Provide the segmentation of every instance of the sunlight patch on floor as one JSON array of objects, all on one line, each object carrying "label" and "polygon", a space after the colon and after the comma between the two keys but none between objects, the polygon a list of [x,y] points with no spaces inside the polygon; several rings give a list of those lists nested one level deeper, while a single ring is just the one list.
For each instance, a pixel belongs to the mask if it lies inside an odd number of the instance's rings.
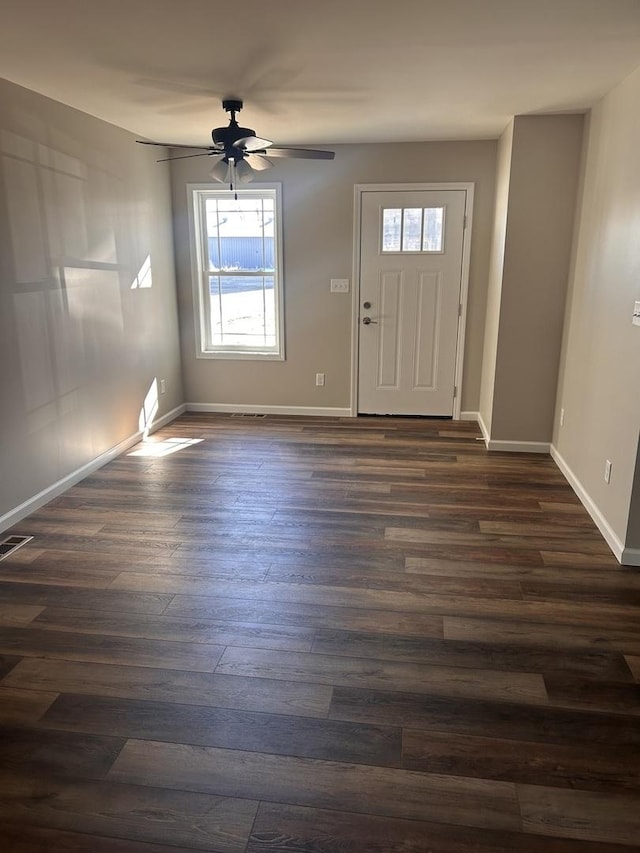
[{"label": "sunlight patch on floor", "polygon": [[146,439],[140,447],[127,455],[131,456],[162,457],[175,453],[188,447],[203,441],[203,439],[194,439],[170,438],[162,441],[154,441],[150,439]]}]

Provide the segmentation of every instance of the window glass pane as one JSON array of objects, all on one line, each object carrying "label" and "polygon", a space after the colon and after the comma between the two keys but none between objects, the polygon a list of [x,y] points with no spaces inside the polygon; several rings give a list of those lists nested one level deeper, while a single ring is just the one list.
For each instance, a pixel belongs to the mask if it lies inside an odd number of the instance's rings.
[{"label": "window glass pane", "polygon": [[403,218],[402,251],[420,251],[422,240],[422,208],[405,208]]},{"label": "window glass pane", "polygon": [[444,207],[438,207],[434,208],[424,208],[424,222],[423,243],[422,247],[423,251],[427,251],[438,252],[442,251],[443,235],[443,221]]},{"label": "window glass pane", "polygon": [[401,209],[383,209],[382,240],[382,252],[389,251],[398,252],[401,248],[401,234],[402,214]]},{"label": "window glass pane", "polygon": [[211,308],[211,343],[215,346],[276,347],[275,302],[274,278],[270,276],[223,276],[210,276]]},{"label": "window glass pane", "polygon": [[220,259],[219,242],[217,237],[209,235],[208,238],[208,246],[209,270],[220,270]]},{"label": "window glass pane", "polygon": [[263,264],[262,269],[271,271],[275,270],[275,214],[273,208],[273,202],[269,211],[265,205],[263,225]]},{"label": "window glass pane", "polygon": [[241,199],[236,200],[230,199],[207,199],[206,204],[206,220],[209,262],[211,270],[233,271],[237,270],[254,271],[266,269],[274,270],[274,213],[273,200],[253,199]]},{"label": "window glass pane", "polygon": [[275,283],[273,277],[265,276],[263,277],[264,289],[263,287],[264,310],[264,337],[263,346],[276,347],[276,304]]},{"label": "window glass pane", "polygon": [[222,337],[222,327],[221,310],[220,295],[219,291],[220,281],[218,276],[209,276],[210,303],[210,325],[212,344],[220,344]]}]

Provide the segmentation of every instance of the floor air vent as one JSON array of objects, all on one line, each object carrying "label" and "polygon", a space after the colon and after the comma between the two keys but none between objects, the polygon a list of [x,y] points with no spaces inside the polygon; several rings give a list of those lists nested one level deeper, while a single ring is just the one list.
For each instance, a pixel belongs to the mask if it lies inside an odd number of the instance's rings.
[{"label": "floor air vent", "polygon": [[261,413],[232,413],[231,416],[233,418],[253,418],[251,419],[260,418],[265,418],[267,414]]},{"label": "floor air vent", "polygon": [[11,535],[0,541],[0,560],[3,559],[26,543],[34,538],[33,536]]}]

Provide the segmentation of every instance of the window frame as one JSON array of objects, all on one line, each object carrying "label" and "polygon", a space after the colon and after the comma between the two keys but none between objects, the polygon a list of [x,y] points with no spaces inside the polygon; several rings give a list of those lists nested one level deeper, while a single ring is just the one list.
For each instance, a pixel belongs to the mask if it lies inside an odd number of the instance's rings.
[{"label": "window frame", "polygon": [[[189,223],[189,236],[191,251],[192,282],[194,309],[196,359],[256,360],[281,361],[285,360],[283,262],[282,231],[282,192],[280,183],[262,183],[253,187],[240,187],[232,191],[211,183],[187,184]],[[274,349],[262,349],[255,347],[243,347],[239,345],[216,346],[208,344],[210,324],[210,293],[208,259],[208,235],[203,227],[205,205],[208,198],[231,198],[237,193],[238,198],[268,198],[274,201],[274,294],[276,345]]]}]

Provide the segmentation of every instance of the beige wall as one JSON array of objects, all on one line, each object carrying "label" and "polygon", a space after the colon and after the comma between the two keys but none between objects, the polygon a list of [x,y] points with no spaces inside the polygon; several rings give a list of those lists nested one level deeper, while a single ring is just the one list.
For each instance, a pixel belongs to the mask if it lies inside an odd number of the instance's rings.
[{"label": "beige wall", "polygon": [[552,434],[564,312],[570,263],[575,209],[581,158],[583,125],[583,115],[556,115],[552,116],[516,116],[514,124],[509,200],[494,403],[491,437],[496,440],[549,442]]},{"label": "beige wall", "polygon": [[[209,163],[206,158],[183,159],[172,164],[176,257],[180,306],[185,396],[188,402],[208,404],[242,404],[348,408],[350,404],[351,338],[351,295],[329,293],[330,278],[352,278],[354,184],[363,183],[475,181],[475,195],[462,410],[478,411],[494,186],[496,142],[492,141],[469,142],[350,145],[336,146],[336,158],[333,162],[287,161],[265,173],[264,180],[283,182],[286,362],[268,362],[195,359],[194,322],[187,220],[187,183],[206,182]],[[315,372],[326,373],[326,387],[315,387]]]},{"label": "beige wall", "polygon": [[[4,81],[0,81],[0,394],[0,526],[17,507],[137,432],[141,408],[154,378],[165,378],[168,392],[160,398],[160,416],[182,402],[168,176],[165,167],[156,165],[154,153],[136,144],[131,134]],[[152,277],[142,283],[151,287],[134,286],[148,258]]]},{"label": "beige wall", "polygon": [[[556,449],[617,539],[624,544],[628,531],[630,547],[640,547],[640,501],[631,499],[635,484],[636,496],[640,488],[636,463],[640,422],[640,328],[631,324],[634,300],[640,299],[640,126],[638,108],[640,101],[640,69],[612,91],[593,110],[590,124],[584,183],[572,284],[568,300],[564,335],[561,379],[558,391],[554,438]],[[611,483],[606,485],[603,476],[606,459],[613,461]],[[565,424],[559,427],[559,408],[565,408]]]},{"label": "beige wall", "polygon": [[509,196],[514,121],[511,121],[498,141],[496,173],[496,189],[488,283],[486,315],[482,364],[480,403],[479,410],[484,429],[491,435],[494,394],[494,382],[496,366],[501,298]]},{"label": "beige wall", "polygon": [[[501,147],[504,157],[500,165],[501,186],[494,227],[495,259],[492,265],[491,297],[488,304],[484,373],[483,407],[491,401],[491,411],[487,425],[492,441],[548,445],[552,435],[564,311],[569,273],[584,124],[583,115],[555,115],[551,116],[518,116],[514,119],[508,166],[508,136]],[[509,169],[506,211],[504,201],[505,168]],[[499,282],[501,261],[502,277]]]},{"label": "beige wall", "polygon": [[[633,481],[631,499],[629,513],[625,547],[636,552],[640,552],[640,437],[639,437]],[[640,565],[640,560],[636,559],[633,565]]]}]

